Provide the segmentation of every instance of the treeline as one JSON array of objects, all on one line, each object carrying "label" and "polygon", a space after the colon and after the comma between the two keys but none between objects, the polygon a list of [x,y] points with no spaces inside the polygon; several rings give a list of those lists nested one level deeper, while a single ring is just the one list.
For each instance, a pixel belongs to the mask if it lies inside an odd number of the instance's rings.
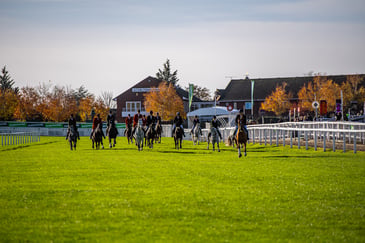
[{"label": "treeline", "polygon": [[264,102],[261,105],[260,109],[273,112],[277,115],[283,114],[289,111],[290,109],[299,107],[302,112],[308,112],[313,110],[312,106],[312,102],[316,100],[319,101],[324,99],[327,103],[327,110],[330,112],[336,112],[336,100],[342,98],[340,94],[342,89],[344,112],[350,107],[352,101],[354,101],[361,105],[364,104],[365,98],[365,84],[364,77],[359,75],[348,75],[345,82],[338,84],[326,76],[317,75],[313,79],[313,81],[302,87],[297,94],[298,99],[298,103],[292,103],[291,101],[295,95],[286,90],[287,85],[285,82],[282,84],[277,86],[270,96],[266,97]]},{"label": "treeline", "polygon": [[70,87],[53,85],[50,83],[43,83],[35,87],[28,86],[20,88],[14,86],[15,83],[4,66],[0,76],[0,120],[44,121],[50,121],[59,122],[66,121],[70,116],[70,114],[74,114],[79,121],[86,121],[91,119],[92,113],[100,113],[102,117],[106,117],[110,108],[112,94],[107,92],[103,92],[102,96],[96,97],[92,94],[83,86],[76,89],[71,89]]}]

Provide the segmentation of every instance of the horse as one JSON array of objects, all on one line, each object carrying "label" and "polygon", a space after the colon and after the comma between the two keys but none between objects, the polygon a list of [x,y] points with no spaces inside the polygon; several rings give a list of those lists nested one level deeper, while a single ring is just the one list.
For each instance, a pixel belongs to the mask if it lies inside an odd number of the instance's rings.
[{"label": "horse", "polygon": [[217,144],[218,152],[220,152],[219,143],[219,135],[217,129],[215,127],[211,127],[210,130],[210,135],[211,133],[210,139],[208,136],[208,144],[207,148],[209,151],[209,144],[212,143],[213,147],[213,151],[215,151],[215,144]]},{"label": "horse", "polygon": [[244,151],[244,155],[247,156],[246,148],[248,135],[244,128],[240,128],[242,127],[239,125],[238,126],[238,130],[236,136],[236,143],[238,151],[238,156],[240,159],[241,155],[242,157],[241,150],[243,144],[245,149]]},{"label": "horse", "polygon": [[231,130],[230,135],[228,137],[228,146],[230,146],[235,147],[236,145],[236,138],[234,134],[234,130]]},{"label": "horse", "polygon": [[136,146],[138,146],[138,149],[139,151],[143,150],[143,146],[144,138],[145,135],[143,130],[140,124],[138,124],[135,130],[134,138],[135,140]]},{"label": "horse", "polygon": [[124,134],[127,138],[128,144],[133,143],[132,129],[131,125],[128,125],[125,130],[124,133]]},{"label": "horse", "polygon": [[[175,147],[177,149],[182,148],[182,141],[183,135],[183,131],[181,127],[176,127],[175,130],[173,137],[174,137]],[[180,146],[179,144],[180,141]]]},{"label": "horse", "polygon": [[[116,138],[118,134],[118,131],[115,125],[115,123],[111,124],[110,123],[107,129],[107,135],[109,138],[109,146],[110,148],[115,147],[116,142]],[[114,142],[112,146],[111,140],[114,139]]]},{"label": "horse", "polygon": [[155,136],[155,131],[152,125],[149,125],[149,126],[146,132],[145,137],[145,146],[150,146],[148,147],[153,148],[153,143]]},{"label": "horse", "polygon": [[68,142],[69,140],[71,150],[73,150],[73,146],[76,151],[77,136],[78,137],[76,129],[75,130],[74,126],[70,126],[68,129]]},{"label": "horse", "polygon": [[94,150],[94,142],[97,150],[98,149],[100,148],[100,143],[103,150],[104,149],[103,142],[103,137],[101,128],[101,124],[99,123],[93,133],[92,138],[92,147]]},{"label": "horse", "polygon": [[162,132],[162,128],[159,121],[157,121],[157,123],[155,127],[155,140],[156,144],[157,142],[161,143]]},{"label": "horse", "polygon": [[192,132],[192,140],[194,145],[196,145],[197,142],[199,146],[200,136],[201,132],[202,134],[201,128],[199,123],[197,124],[196,125],[193,131]]}]

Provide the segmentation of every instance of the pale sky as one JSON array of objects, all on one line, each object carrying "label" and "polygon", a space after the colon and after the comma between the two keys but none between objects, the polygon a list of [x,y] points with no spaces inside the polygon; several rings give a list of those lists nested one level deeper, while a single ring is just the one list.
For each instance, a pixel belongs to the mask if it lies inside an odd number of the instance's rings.
[{"label": "pale sky", "polygon": [[45,81],[77,88],[83,85],[91,92],[98,95],[103,91],[112,91],[115,97],[148,76],[154,76],[166,59],[170,59],[172,70],[178,69],[179,85],[185,87],[190,83],[209,88],[212,92],[218,88],[225,88],[231,78],[244,78],[247,72],[251,78],[264,78],[302,76],[312,72],[331,75],[365,73],[365,0],[183,0],[36,0],[0,0],[0,67],[5,65],[19,88],[26,85],[35,86]]}]

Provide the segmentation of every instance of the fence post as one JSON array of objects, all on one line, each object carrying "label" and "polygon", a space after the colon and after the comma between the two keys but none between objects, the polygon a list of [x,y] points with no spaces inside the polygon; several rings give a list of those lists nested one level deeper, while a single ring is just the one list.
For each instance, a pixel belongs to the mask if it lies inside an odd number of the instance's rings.
[{"label": "fence post", "polygon": [[270,146],[272,146],[272,129],[270,127]]},{"label": "fence post", "polygon": [[285,148],[285,135],[286,131],[284,130],[283,130],[282,131],[283,137],[282,135],[283,139],[283,145]]},{"label": "fence post", "polygon": [[264,131],[264,142],[266,147],[267,143],[267,137],[265,136],[267,136],[266,132],[266,128]]},{"label": "fence post", "polygon": [[333,151],[334,153],[336,151],[336,147],[335,144],[336,146],[335,141],[335,135],[336,135],[333,131]]},{"label": "fence post", "polygon": [[255,129],[252,129],[252,138],[253,140],[252,141],[254,145],[255,143]]},{"label": "fence post", "polygon": [[326,152],[326,132],[323,132],[323,151]]},{"label": "fence post", "polygon": [[346,136],[344,131],[343,133],[343,151],[345,154],[346,150]]},{"label": "fence post", "polygon": [[261,143],[261,136],[262,130],[260,128],[259,133],[259,143],[261,146],[262,141]]},{"label": "fence post", "polygon": [[299,129],[297,135],[298,133],[298,148],[299,150],[301,146],[300,141],[301,132]]},{"label": "fence post", "polygon": [[315,130],[314,132],[314,148],[316,152],[317,150],[317,135]]},{"label": "fence post", "polygon": [[357,144],[356,138],[357,140],[356,136],[356,132],[354,132],[354,153],[356,153],[356,142]]},{"label": "fence post", "polygon": [[308,135],[306,130],[305,132],[305,145],[307,151],[308,149]]},{"label": "fence post", "polygon": [[278,147],[279,141],[279,131],[277,128],[276,133],[276,147]]},{"label": "fence post", "polygon": [[293,138],[293,131],[289,131],[290,135],[290,148],[294,147],[293,146],[293,140],[292,142]]}]

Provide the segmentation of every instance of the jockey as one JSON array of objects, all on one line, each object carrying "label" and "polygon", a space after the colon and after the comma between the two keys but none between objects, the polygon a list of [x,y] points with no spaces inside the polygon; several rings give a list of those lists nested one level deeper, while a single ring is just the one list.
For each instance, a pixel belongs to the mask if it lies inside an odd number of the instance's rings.
[{"label": "jockey", "polygon": [[157,125],[157,123],[158,121],[160,125],[161,123],[161,118],[159,114],[159,112],[157,112],[156,115],[155,120]]},{"label": "jockey", "polygon": [[181,128],[183,132],[183,136],[185,137],[185,135],[183,127],[183,120],[181,116],[180,117],[180,112],[177,112],[176,117],[175,117],[173,122],[172,137],[174,133],[177,126],[180,127],[181,127]]},{"label": "jockey", "polygon": [[[109,132],[111,128],[111,127],[115,125],[115,117],[113,113],[112,114],[112,110],[111,109],[107,117],[107,129],[106,134],[109,134]],[[118,135],[118,131],[117,129],[117,133]]]},{"label": "jockey", "polygon": [[66,141],[67,140],[70,132],[70,128],[72,125],[76,133],[79,140],[80,140],[79,132],[78,132],[76,124],[76,120],[73,115],[74,114],[71,114],[69,119],[68,122],[68,129],[66,137]]},{"label": "jockey", "polygon": [[235,126],[234,136],[236,136],[238,129],[238,125],[239,123],[241,127],[246,131],[247,135],[247,139],[249,139],[248,136],[247,123],[245,114],[243,113],[243,109],[240,109],[240,112],[236,117],[235,121],[236,127]]},{"label": "jockey", "polygon": [[154,129],[156,124],[156,119],[153,115],[153,111],[151,109],[150,114],[147,118],[146,121],[146,125],[148,128],[151,124],[153,129]]},{"label": "jockey", "polygon": [[[215,127],[220,138],[222,141],[222,136],[218,128],[220,126],[220,122],[217,120],[215,115],[214,115],[212,120],[211,123],[211,127]],[[212,135],[211,134],[209,131],[208,138]]]},{"label": "jockey", "polygon": [[132,126],[133,120],[131,116],[130,115],[129,113],[128,116],[125,120],[126,127],[128,127]]},{"label": "jockey", "polygon": [[139,111],[138,109],[137,114],[134,115],[133,120],[133,125],[132,136],[133,136],[137,125],[139,121],[139,119],[142,119],[142,115],[140,113],[140,109]]},{"label": "jockey", "polygon": [[[193,125],[191,131],[191,135],[193,133],[194,129],[198,123],[199,125],[200,123],[199,119],[197,115],[196,114],[193,121]],[[201,136],[202,134],[201,129],[200,131]]]},{"label": "jockey", "polygon": [[[102,125],[102,119],[100,117],[100,113],[98,113],[96,117],[93,118],[92,133],[91,131],[90,139],[91,139],[94,132],[98,125],[99,123],[101,127]],[[103,132],[102,127],[101,128],[102,135],[104,138],[105,140],[105,136]]]}]

